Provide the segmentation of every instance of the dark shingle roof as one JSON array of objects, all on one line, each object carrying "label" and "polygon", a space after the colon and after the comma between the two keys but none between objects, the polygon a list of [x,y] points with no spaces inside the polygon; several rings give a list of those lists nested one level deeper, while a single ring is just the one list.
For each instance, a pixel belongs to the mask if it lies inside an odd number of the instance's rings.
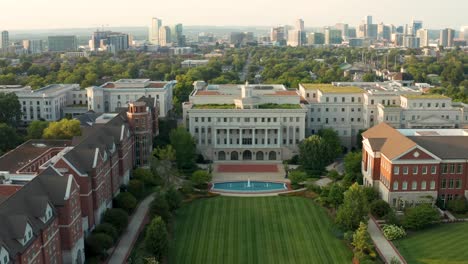
[{"label": "dark shingle roof", "polygon": [[468,159],[468,136],[411,136],[407,138],[409,138],[420,146],[442,159]]}]

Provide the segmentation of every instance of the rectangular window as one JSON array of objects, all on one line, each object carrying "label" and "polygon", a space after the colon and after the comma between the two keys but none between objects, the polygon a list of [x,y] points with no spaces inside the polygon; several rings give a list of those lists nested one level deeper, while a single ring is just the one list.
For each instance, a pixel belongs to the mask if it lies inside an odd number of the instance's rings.
[{"label": "rectangular window", "polygon": [[441,186],[442,189],[445,189],[447,187],[446,184],[446,179],[442,179]]},{"label": "rectangular window", "polygon": [[403,174],[406,175],[408,174],[408,167],[406,166],[404,167],[403,168]]},{"label": "rectangular window", "polygon": [[455,164],[450,164],[450,172],[451,174],[455,173]]},{"label": "rectangular window", "polygon": [[422,169],[422,174],[427,174],[427,166],[423,166]]},{"label": "rectangular window", "polygon": [[430,189],[433,190],[435,189],[435,181],[431,181],[430,185]]},{"label": "rectangular window", "polygon": [[394,174],[394,175],[398,175],[399,173],[399,166],[394,166],[393,170]]},{"label": "rectangular window", "polygon": [[445,174],[448,172],[448,164],[442,164],[442,173]]},{"label": "rectangular window", "polygon": [[431,174],[436,174],[437,170],[436,166],[434,165],[432,165],[431,168]]},{"label": "rectangular window", "polygon": [[412,190],[416,190],[417,188],[417,183],[418,182],[414,181],[412,183]]},{"label": "rectangular window", "polygon": [[456,182],[456,189],[461,189],[462,184],[462,180],[461,179],[457,179]]},{"label": "rectangular window", "polygon": [[457,169],[456,173],[459,174],[463,173],[462,172],[462,164],[457,164]]},{"label": "rectangular window", "polygon": [[407,182],[405,182],[407,181],[403,182],[402,186],[402,190],[407,190]]},{"label": "rectangular window", "polygon": [[451,179],[449,181],[449,189],[453,189],[454,187],[454,181],[455,180]]},{"label": "rectangular window", "polygon": [[418,167],[417,166],[413,166],[412,170],[412,174],[414,175],[418,173]]},{"label": "rectangular window", "polygon": [[398,190],[398,183],[396,180],[393,184],[393,190],[396,190],[394,191]]},{"label": "rectangular window", "polygon": [[421,185],[421,189],[424,190],[426,189],[426,181],[422,181]]}]

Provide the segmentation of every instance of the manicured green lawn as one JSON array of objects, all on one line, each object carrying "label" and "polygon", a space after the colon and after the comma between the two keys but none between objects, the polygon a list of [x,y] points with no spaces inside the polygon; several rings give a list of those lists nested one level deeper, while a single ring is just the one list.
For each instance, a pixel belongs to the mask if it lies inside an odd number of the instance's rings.
[{"label": "manicured green lawn", "polygon": [[171,245],[169,262],[179,264],[190,263],[229,264],[266,263],[270,264],[317,263],[351,263],[352,253],[343,242],[335,237],[332,232],[331,222],[324,210],[306,198],[294,197],[263,197],[253,198],[218,197],[195,201],[185,206],[178,211],[174,227],[174,235]]},{"label": "manicured green lawn", "polygon": [[457,223],[455,224],[444,224],[439,226],[415,233],[401,240],[394,241],[395,246],[399,249],[400,253],[404,256],[408,263],[415,264],[455,264],[468,263],[468,223]]}]

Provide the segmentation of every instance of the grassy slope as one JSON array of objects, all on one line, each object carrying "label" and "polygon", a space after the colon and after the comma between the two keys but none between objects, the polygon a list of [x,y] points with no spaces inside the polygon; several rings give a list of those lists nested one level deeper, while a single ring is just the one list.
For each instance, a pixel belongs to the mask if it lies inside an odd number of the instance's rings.
[{"label": "grassy slope", "polygon": [[404,239],[396,241],[394,243],[405,258],[408,263],[415,264],[423,263],[426,264],[455,264],[468,263],[468,223],[458,223],[454,224],[445,224],[427,230],[421,231],[411,235]]},{"label": "grassy slope", "polygon": [[178,211],[175,227],[175,236],[171,246],[170,263],[220,263],[227,264],[267,263],[271,264],[278,263],[351,263],[352,254],[344,243],[333,236],[330,221],[323,210],[308,199],[295,197],[271,197],[249,198],[218,197],[205,200],[198,200],[184,207]]}]

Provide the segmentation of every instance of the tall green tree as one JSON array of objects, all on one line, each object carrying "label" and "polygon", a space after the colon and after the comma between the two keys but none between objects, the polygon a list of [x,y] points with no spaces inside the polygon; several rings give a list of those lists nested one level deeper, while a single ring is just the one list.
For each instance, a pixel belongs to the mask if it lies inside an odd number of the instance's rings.
[{"label": "tall green tree", "polygon": [[302,141],[299,145],[299,159],[300,163],[306,172],[310,175],[318,175],[324,171],[326,164],[327,166],[328,158],[324,154],[326,151],[327,147],[324,141],[319,135],[314,135],[309,137]]},{"label": "tall green tree", "polygon": [[364,222],[360,222],[359,225],[358,229],[356,231],[353,235],[353,239],[352,244],[354,247],[355,256],[359,259],[364,258],[365,256],[373,251],[373,247],[372,246],[370,237],[367,230],[367,226]]},{"label": "tall green tree", "polygon": [[81,135],[80,121],[75,119],[73,120],[63,119],[57,122],[53,122],[49,123],[48,127],[43,131],[43,138],[50,139],[71,139],[75,136],[77,136]]},{"label": "tall green tree", "polygon": [[328,128],[324,129],[322,129],[318,131],[319,136],[323,138],[324,141],[326,146],[325,152],[323,154],[329,163],[333,162],[342,152],[341,142],[337,133],[334,129]]},{"label": "tall green tree", "polygon": [[350,231],[354,230],[358,227],[360,222],[365,221],[367,216],[369,212],[369,206],[366,195],[362,187],[355,183],[344,193],[344,200],[342,205],[338,209],[336,218],[336,222],[339,226],[345,230]]},{"label": "tall green tree", "polygon": [[35,120],[30,123],[27,128],[27,138],[30,139],[38,139],[42,138],[43,132],[48,126],[49,123],[46,121]]},{"label": "tall green tree", "polygon": [[170,140],[171,144],[175,151],[176,161],[177,167],[182,170],[191,170],[195,167],[196,147],[195,142],[191,134],[183,127],[179,127],[179,128],[172,130],[170,134]]},{"label": "tall green tree", "polygon": [[162,218],[158,216],[153,219],[148,227],[145,235],[144,244],[147,251],[148,252],[155,256],[158,261],[162,261],[167,254],[168,250],[168,235],[165,224]]},{"label": "tall green tree", "polygon": [[0,92],[0,123],[5,123],[11,126],[15,127],[18,123],[20,121],[22,112],[21,109],[21,105],[16,94],[14,93],[6,93]]},{"label": "tall green tree", "polygon": [[12,149],[16,147],[19,142],[20,144],[20,139],[15,130],[15,129],[8,125],[4,123],[0,123],[0,155],[6,152],[7,151]]}]

